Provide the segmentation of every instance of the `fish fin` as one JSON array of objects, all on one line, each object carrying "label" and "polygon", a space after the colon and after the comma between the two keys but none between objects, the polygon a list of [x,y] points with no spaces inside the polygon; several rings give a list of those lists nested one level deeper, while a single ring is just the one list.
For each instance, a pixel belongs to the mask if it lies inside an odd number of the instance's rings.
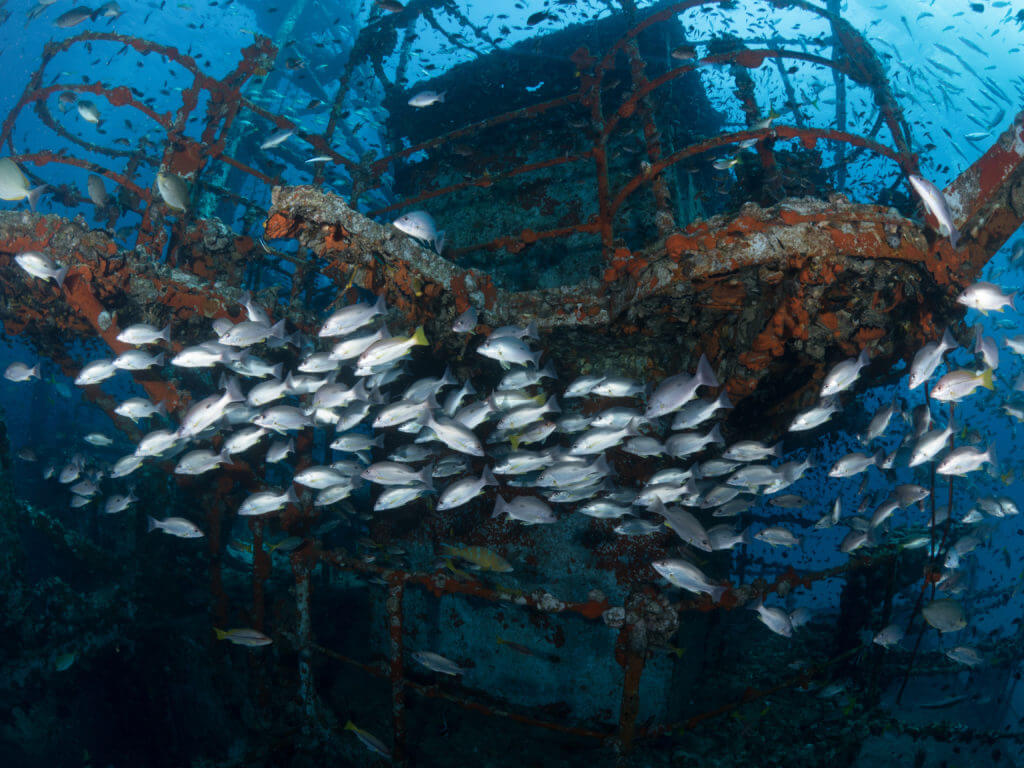
[{"label": "fish fin", "polygon": [[702,354],[698,364],[696,376],[700,384],[716,388],[719,384],[715,374],[711,367],[706,355]]},{"label": "fish fin", "polygon": [[960,234],[958,230],[954,228],[949,232],[948,236],[950,243],[954,250],[958,250],[958,245],[960,238]]},{"label": "fish fin", "polygon": [[549,412],[554,413],[561,413],[562,411],[557,401],[556,396],[552,396],[546,403]]},{"label": "fish fin", "polygon": [[445,103],[445,98],[447,91],[446,89],[445,91],[443,91],[438,95],[437,100],[440,103]]},{"label": "fish fin", "polygon": [[431,491],[435,490],[432,477],[435,465],[435,462],[431,461],[419,474],[421,483]]},{"label": "fish fin", "polygon": [[28,191],[26,197],[32,211],[36,211],[37,204],[43,192],[48,189],[48,185],[45,184]]},{"label": "fish fin", "polygon": [[719,424],[715,424],[709,432],[708,434],[709,442],[717,444],[724,445],[725,441],[721,433],[720,426]]},{"label": "fish fin", "polygon": [[239,382],[236,377],[230,377],[227,381],[225,389],[225,394],[228,398],[228,402],[242,402],[246,399],[240,388]]},{"label": "fish fin", "polygon": [[540,369],[538,373],[541,378],[547,378],[558,379],[558,376],[555,370],[551,361],[549,361],[544,367]]},{"label": "fish fin", "polygon": [[527,326],[525,330],[525,336],[529,337],[535,340],[539,340],[539,332],[538,327],[536,321],[530,321]]},{"label": "fish fin", "polygon": [[716,402],[716,407],[722,409],[728,409],[733,407],[733,405],[728,397],[727,392],[724,391],[720,393]]},{"label": "fish fin", "polygon": [[439,389],[443,387],[456,384],[458,381],[452,373],[450,366],[446,366],[439,385]]},{"label": "fish fin", "polygon": [[477,395],[477,390],[473,386],[471,382],[467,380],[464,385],[463,390],[466,395]]},{"label": "fish fin", "polygon": [[154,359],[154,366],[160,367],[164,366],[165,362],[165,356],[164,352],[160,352]]},{"label": "fish fin", "polygon": [[950,331],[948,325],[945,329],[940,342],[945,351],[949,351],[956,348],[958,346]]},{"label": "fish fin", "polygon": [[157,335],[157,338],[160,338],[169,343],[170,341],[170,334],[171,324],[169,323],[162,329],[161,329]]},{"label": "fish fin", "polygon": [[215,635],[218,640],[222,640],[228,638],[228,633],[224,630],[218,628],[214,628]]},{"label": "fish fin", "polygon": [[268,336],[273,338],[282,339],[284,338],[286,334],[285,319],[283,318],[269,328]]},{"label": "fish fin", "polygon": [[[719,585],[711,588],[710,595],[713,603],[720,603],[724,594],[728,591],[729,587]],[[682,650],[680,650],[679,657],[682,655]]]},{"label": "fish fin", "polygon": [[158,521],[154,517],[147,515],[147,532],[151,532],[151,531],[160,527]]},{"label": "fish fin", "polygon": [[993,369],[987,368],[981,375],[981,386],[982,386],[990,390],[994,390],[993,379]]},{"label": "fish fin", "polygon": [[290,503],[296,504],[299,502],[299,498],[295,489],[294,485],[288,487],[289,488],[286,495],[286,501]]},{"label": "fish fin", "polygon": [[429,343],[425,335],[424,331],[423,326],[418,326],[412,337],[411,336],[413,345],[428,345]]},{"label": "fish fin", "polygon": [[382,292],[378,297],[373,307],[374,311],[379,314],[385,314],[387,308],[384,295]]},{"label": "fish fin", "polygon": [[61,288],[67,276],[69,270],[69,266],[65,266],[59,269],[58,269],[54,276],[55,281],[56,281],[59,288]]},{"label": "fish fin", "polygon": [[490,468],[485,466],[483,469],[481,479],[484,486],[492,486],[497,487],[499,484],[495,478]]},{"label": "fish fin", "polygon": [[508,504],[500,494],[496,494],[494,510],[492,514],[492,518],[501,516],[505,511]]}]

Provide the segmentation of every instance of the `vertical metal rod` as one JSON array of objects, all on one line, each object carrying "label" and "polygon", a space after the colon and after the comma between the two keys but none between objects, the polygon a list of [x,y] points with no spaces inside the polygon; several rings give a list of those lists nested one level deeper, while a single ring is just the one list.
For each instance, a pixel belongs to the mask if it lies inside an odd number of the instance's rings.
[{"label": "vertical metal rod", "polygon": [[313,642],[311,620],[311,599],[309,566],[293,556],[292,565],[295,581],[295,597],[298,622],[297,630],[298,652],[299,697],[305,715],[303,728],[307,737],[314,737],[318,730],[319,718],[311,663]]},{"label": "vertical metal rod", "polygon": [[264,626],[264,581],[269,573],[269,554],[263,549],[263,534],[264,522],[262,518],[250,518],[250,527],[252,534],[252,594],[253,598],[252,621],[252,627],[263,632]]},{"label": "vertical metal rod", "polygon": [[636,599],[632,596],[626,602],[626,621],[620,629],[616,643],[615,654],[617,662],[623,667],[624,673],[618,732],[616,741],[617,753],[617,766],[626,766],[634,737],[640,699],[639,688],[646,657],[646,632],[642,621],[631,621],[630,616],[642,608],[642,596],[638,595]]},{"label": "vertical metal rod", "polygon": [[399,573],[391,573],[388,579],[388,589],[386,606],[389,625],[390,657],[389,674],[391,683],[392,695],[393,743],[392,754],[393,764],[399,766],[405,765],[405,747],[406,735],[403,656],[403,617],[404,577]]},{"label": "vertical metal rod", "polygon": [[[653,164],[661,160],[661,146],[659,133],[655,120],[655,112],[651,103],[651,96],[647,95],[639,100],[637,112],[642,121],[648,160]],[[658,174],[651,179],[651,189],[660,215],[656,217],[656,224],[660,233],[664,235],[676,229],[678,225],[673,216],[671,206],[671,196],[664,175]],[[631,41],[624,49],[630,62],[630,70],[634,89],[639,90],[645,87],[649,82],[645,72],[646,64],[635,41]]]},{"label": "vertical metal rod", "polygon": [[[846,117],[846,88],[845,75],[837,68],[831,69],[836,92],[836,117],[835,128],[840,131],[846,131],[847,122]],[[837,188],[841,190],[846,185],[846,165],[845,161],[846,145],[839,141],[836,145],[836,157],[835,166],[837,170]],[[835,23],[833,24],[832,51],[832,56],[834,60],[846,54],[836,33]],[[836,17],[840,16],[842,0],[827,0],[827,10]]]}]

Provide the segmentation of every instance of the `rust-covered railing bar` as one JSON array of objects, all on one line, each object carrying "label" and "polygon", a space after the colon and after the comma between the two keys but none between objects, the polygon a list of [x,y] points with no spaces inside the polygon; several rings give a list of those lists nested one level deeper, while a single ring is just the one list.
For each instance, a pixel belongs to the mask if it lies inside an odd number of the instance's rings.
[{"label": "rust-covered railing bar", "polygon": [[844,64],[825,57],[803,52],[784,49],[763,48],[759,49],[741,49],[718,53],[713,53],[697,61],[674,68],[647,82],[630,93],[629,97],[622,102],[614,114],[607,120],[605,131],[611,133],[624,116],[630,115],[640,99],[648,95],[663,85],[707,65],[732,63],[748,69],[756,69],[767,59],[789,59],[800,60],[826,67],[836,71],[845,71]]},{"label": "rust-covered railing bar", "polygon": [[636,738],[641,739],[680,733],[686,731],[694,731],[703,723],[731,713],[753,702],[758,701],[778,692],[799,686],[805,686],[822,677],[825,671],[839,663],[861,652],[861,646],[857,646],[810,668],[790,676],[775,685],[762,689],[748,687],[739,698],[714,709],[693,716],[681,722],[660,724],[638,731]]},{"label": "rust-covered railing bar", "polygon": [[374,209],[365,214],[370,217],[380,216],[391,212],[473,187],[488,187],[499,181],[510,179],[520,175],[585,160],[592,156],[591,151],[580,154],[562,157],[556,157],[528,164],[520,165],[500,173],[492,173],[476,177],[443,187],[424,191],[419,194],[381,208]]},{"label": "rust-covered railing bar", "polygon": [[11,158],[16,162],[27,162],[39,167],[54,163],[75,167],[106,178],[127,189],[147,203],[152,202],[152,196],[150,190],[136,184],[132,178],[89,161],[74,156],[45,151],[41,152],[12,155]]},{"label": "rust-covered railing bar", "polygon": [[611,204],[612,213],[617,212],[627,197],[644,183],[651,174],[657,173],[674,164],[694,156],[715,150],[751,138],[771,137],[785,139],[797,139],[812,146],[814,142],[820,139],[845,143],[866,148],[902,166],[902,157],[894,150],[886,146],[857,135],[830,129],[799,128],[794,126],[781,125],[763,129],[739,131],[718,136],[683,148],[663,158],[656,163],[645,173],[634,176],[619,189]]},{"label": "rust-covered railing bar", "polygon": [[446,250],[446,254],[450,255],[453,260],[465,254],[480,250],[505,250],[509,252],[516,252],[531,244],[544,240],[565,238],[575,234],[601,234],[603,230],[602,223],[593,216],[594,220],[581,224],[542,230],[522,230],[518,233],[502,236],[486,242],[477,243],[457,249]]},{"label": "rust-covered railing bar", "polygon": [[[485,703],[454,692],[451,688],[432,684],[423,684],[407,677],[404,680],[404,686],[407,690],[431,699],[447,701],[469,711],[477,712],[489,717],[495,717],[542,729],[592,740],[604,741],[611,738],[612,734],[589,728],[535,718],[489,702]],[[362,670],[371,676],[383,679],[389,679],[389,671],[382,664],[367,664],[312,642],[310,648],[327,657]]]},{"label": "rust-covered railing bar", "polygon": [[[171,115],[157,112],[142,101],[138,100],[127,86],[116,86],[112,88],[105,88],[101,82],[91,83],[56,84],[36,90],[29,94],[22,107],[33,103],[38,107],[44,104],[52,94],[67,91],[78,93],[90,93],[104,97],[115,107],[129,106],[137,110],[156,123],[166,129],[170,124]],[[67,131],[54,121],[51,128],[66,138],[97,152],[114,156],[124,156],[132,154],[134,150],[118,150],[87,142]],[[48,109],[44,109],[48,117],[52,118]]]},{"label": "rust-covered railing bar", "polygon": [[[327,563],[342,569],[377,576],[385,579],[400,578],[403,583],[420,586],[436,596],[443,594],[463,594],[493,602],[511,603],[545,612],[539,599],[528,594],[521,594],[516,590],[504,590],[500,588],[490,587],[479,581],[463,581],[442,573],[428,573],[400,571],[350,558],[340,551],[311,549],[303,552],[311,559]],[[591,620],[598,620],[609,606],[608,601],[590,601],[579,603],[563,601],[563,610],[580,615]]]},{"label": "rust-covered railing bar", "polygon": [[519,119],[531,118],[548,111],[577,102],[580,98],[579,93],[571,93],[563,96],[534,104],[488,118],[452,131],[374,160],[370,168],[372,173],[381,174],[389,164],[405,158],[420,151],[426,151],[447,143],[459,140],[485,129],[489,129]]}]

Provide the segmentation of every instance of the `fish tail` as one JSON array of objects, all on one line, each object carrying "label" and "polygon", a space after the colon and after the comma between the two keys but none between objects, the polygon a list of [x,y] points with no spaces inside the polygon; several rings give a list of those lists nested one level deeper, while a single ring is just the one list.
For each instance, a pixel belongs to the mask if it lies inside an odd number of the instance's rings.
[{"label": "fish tail", "polygon": [[412,337],[412,341],[413,345],[428,345],[429,343],[425,335],[424,331],[423,326],[418,326]]},{"label": "fish tail", "polygon": [[64,266],[57,270],[54,276],[55,281],[56,281],[59,288],[62,287],[67,275],[69,270],[69,266]]},{"label": "fish tail", "polygon": [[697,377],[700,384],[712,387],[718,387],[718,381],[705,354],[701,354],[697,369]]},{"label": "fish tail", "polygon": [[48,190],[48,185],[43,184],[33,189],[28,191],[26,196],[32,211],[35,211],[39,199],[44,191]]},{"label": "fish tail", "polygon": [[508,504],[500,494],[496,494],[496,499],[492,518],[501,516],[508,505]]},{"label": "fish tail", "polygon": [[981,375],[980,380],[981,386],[982,386],[990,390],[994,390],[993,379],[993,369],[987,368]]},{"label": "fish tail", "polygon": [[159,523],[156,519],[151,516],[147,516],[148,523],[147,526],[147,532],[150,532],[160,527]]},{"label": "fish tail", "polygon": [[223,640],[228,637],[228,633],[223,630],[218,628],[214,628],[215,635],[217,640]]}]

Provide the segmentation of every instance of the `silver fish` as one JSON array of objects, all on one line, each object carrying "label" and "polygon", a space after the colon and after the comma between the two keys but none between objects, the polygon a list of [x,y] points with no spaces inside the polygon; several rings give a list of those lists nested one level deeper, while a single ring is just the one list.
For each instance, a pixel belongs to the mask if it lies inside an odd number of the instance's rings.
[{"label": "silver fish", "polygon": [[678,559],[666,559],[652,562],[652,567],[664,578],[675,586],[699,594],[709,594],[713,602],[718,603],[728,587],[713,584],[699,568],[686,560]]},{"label": "silver fish", "polygon": [[471,307],[459,315],[453,323],[452,328],[453,332],[461,334],[473,332],[478,324],[478,315],[477,310],[473,307]]},{"label": "silver fish", "polygon": [[451,509],[465,504],[482,493],[485,487],[499,485],[489,468],[485,467],[480,478],[470,477],[462,478],[449,485],[441,495],[436,509],[441,510]]},{"label": "silver fish", "polygon": [[151,516],[148,516],[148,524],[147,531],[160,530],[165,533],[171,535],[181,538],[199,538],[204,536],[203,532],[193,523],[185,518],[177,517],[170,517],[163,520],[158,520]]},{"label": "silver fish", "polygon": [[940,234],[948,237],[953,248],[957,249],[960,235],[956,228],[945,198],[943,194],[934,184],[920,176],[911,174],[909,180],[912,187],[921,199],[927,210],[940,223]]},{"label": "silver fish", "polygon": [[825,377],[820,395],[826,397],[836,394],[849,388],[858,378],[862,369],[868,365],[870,361],[867,349],[862,349],[857,358],[845,360],[834,366]]},{"label": "silver fish", "polygon": [[426,211],[418,210],[403,215],[392,222],[393,226],[400,231],[416,239],[430,244],[439,255],[443,248],[443,232],[438,232],[433,217]]},{"label": "silver fish", "polygon": [[69,270],[67,266],[58,268],[48,256],[38,252],[23,252],[15,255],[15,262],[28,274],[39,279],[46,280],[53,279],[57,284],[61,288]]},{"label": "silver fish", "polygon": [[557,522],[557,519],[549,506],[538,498],[529,496],[515,496],[511,502],[506,501],[501,495],[497,494],[492,518],[507,514],[509,518],[528,524],[549,524]]},{"label": "silver fish", "polygon": [[14,161],[6,157],[0,159],[0,199],[9,201],[28,200],[30,208],[34,211],[41,195],[47,188],[46,184],[35,188],[30,188],[28,179]]},{"label": "silver fish", "polygon": [[1017,293],[1006,294],[998,286],[988,282],[979,281],[973,284],[963,291],[956,299],[958,303],[986,314],[990,311],[1001,312],[1004,305],[1014,309],[1013,299]]},{"label": "silver fish", "polygon": [[644,416],[649,420],[660,417],[678,410],[696,397],[697,389],[701,386],[718,387],[718,381],[706,357],[701,354],[696,373],[692,376],[683,373],[664,380],[651,395]]},{"label": "silver fish", "polygon": [[432,90],[424,90],[413,95],[407,102],[410,106],[417,108],[424,108],[439,103],[444,103],[447,91],[443,91],[439,93]]},{"label": "silver fish", "polygon": [[256,516],[266,514],[281,509],[288,504],[298,502],[298,497],[293,487],[289,487],[286,492],[279,494],[267,491],[257,492],[248,496],[239,509],[238,514],[242,516]]},{"label": "silver fish", "polygon": [[452,676],[464,674],[465,670],[450,660],[438,654],[427,651],[418,651],[411,654],[414,660],[426,668],[436,672]]},{"label": "silver fish", "polygon": [[160,172],[156,177],[157,188],[161,198],[167,205],[173,209],[184,211],[188,209],[190,196],[188,184],[183,178],[177,175]]},{"label": "silver fish", "polygon": [[913,389],[925,382],[930,378],[941,363],[946,353],[957,348],[957,344],[950,333],[950,329],[946,328],[940,341],[927,343],[916,353],[911,365],[909,380],[909,388]]},{"label": "silver fish", "polygon": [[275,133],[266,139],[260,146],[260,150],[267,150],[278,146],[285,142],[290,137],[294,134],[294,129],[285,129]]}]

